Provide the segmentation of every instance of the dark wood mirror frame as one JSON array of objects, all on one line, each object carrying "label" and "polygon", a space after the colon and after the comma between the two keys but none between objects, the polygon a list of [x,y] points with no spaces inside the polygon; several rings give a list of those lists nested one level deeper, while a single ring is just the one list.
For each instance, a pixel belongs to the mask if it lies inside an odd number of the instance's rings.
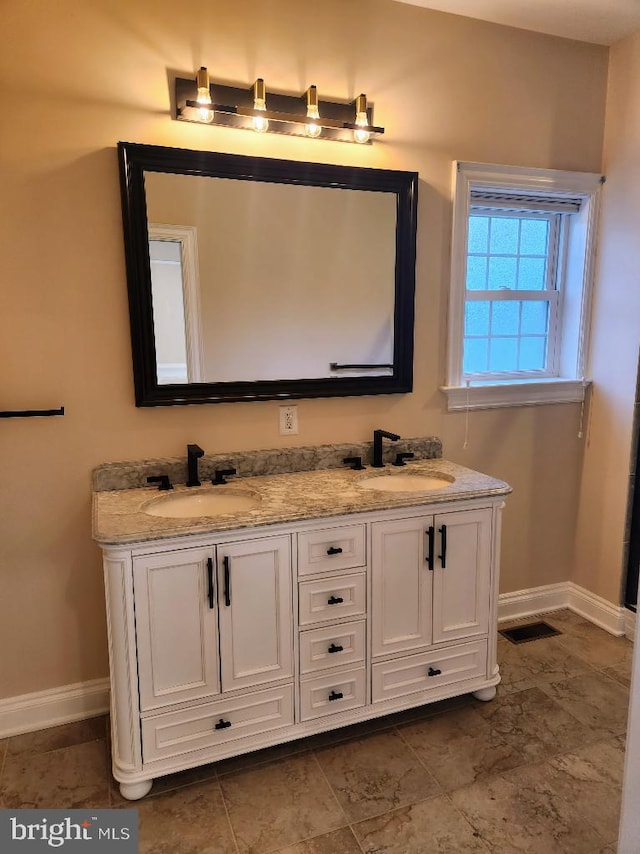
[{"label": "dark wood mirror frame", "polygon": [[[189,150],[122,142],[118,143],[136,406],[154,406],[403,393],[412,392],[417,199],[418,174],[413,172],[339,166]],[[394,337],[393,372],[386,376],[371,376],[179,384],[159,384],[157,377],[144,172],[155,172],[202,176],[392,193],[396,198]]]}]

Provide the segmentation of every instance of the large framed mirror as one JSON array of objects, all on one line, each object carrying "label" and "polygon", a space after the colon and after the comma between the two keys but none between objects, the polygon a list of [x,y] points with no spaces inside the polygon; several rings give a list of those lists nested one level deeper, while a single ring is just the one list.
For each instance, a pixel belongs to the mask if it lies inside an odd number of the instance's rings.
[{"label": "large framed mirror", "polygon": [[417,172],[334,166],[119,142],[119,153],[136,405],[145,406],[399,393],[412,391],[417,191]]}]

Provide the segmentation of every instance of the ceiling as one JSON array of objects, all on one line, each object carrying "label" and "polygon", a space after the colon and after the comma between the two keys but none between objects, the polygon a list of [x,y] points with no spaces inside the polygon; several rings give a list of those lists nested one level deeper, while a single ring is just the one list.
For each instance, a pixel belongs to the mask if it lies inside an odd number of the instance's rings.
[{"label": "ceiling", "polygon": [[401,2],[459,15],[573,39],[605,45],[609,45],[640,29],[640,0],[396,0]]}]

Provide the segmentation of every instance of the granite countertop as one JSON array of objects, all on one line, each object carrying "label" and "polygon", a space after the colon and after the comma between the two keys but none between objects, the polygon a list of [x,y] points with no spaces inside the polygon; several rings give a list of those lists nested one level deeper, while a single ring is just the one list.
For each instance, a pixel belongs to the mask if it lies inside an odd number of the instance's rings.
[{"label": "granite countertop", "polygon": [[[403,468],[388,466],[380,470],[368,467],[363,472],[347,469],[328,469],[237,478],[231,478],[227,487],[205,485],[196,489],[177,484],[171,494],[152,487],[93,492],[93,538],[103,545],[127,544],[195,534],[215,533],[332,516],[433,503],[445,503],[480,497],[505,495],[511,491],[510,486],[504,482],[442,459],[411,461]],[[259,504],[251,509],[209,517],[167,518],[149,515],[144,510],[145,505],[167,495],[202,491],[213,492],[219,490],[243,494],[250,493],[259,499]],[[356,483],[364,478],[398,476],[403,474],[438,476],[453,480],[448,486],[427,492],[386,492],[360,488]]]}]

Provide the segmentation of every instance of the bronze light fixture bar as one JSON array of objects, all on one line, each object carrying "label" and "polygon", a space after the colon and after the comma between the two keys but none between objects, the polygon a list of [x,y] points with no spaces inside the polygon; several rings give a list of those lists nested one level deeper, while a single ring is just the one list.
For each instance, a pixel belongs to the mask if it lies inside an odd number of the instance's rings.
[{"label": "bronze light fixture bar", "polygon": [[210,82],[206,67],[202,67],[197,73],[196,79],[175,78],[176,120],[210,124],[256,131],[365,144],[370,144],[374,137],[384,134],[384,128],[373,125],[373,109],[363,93],[354,102],[344,103],[319,100],[316,86],[310,86],[303,96],[267,92],[263,78],[258,78],[249,90]]}]

